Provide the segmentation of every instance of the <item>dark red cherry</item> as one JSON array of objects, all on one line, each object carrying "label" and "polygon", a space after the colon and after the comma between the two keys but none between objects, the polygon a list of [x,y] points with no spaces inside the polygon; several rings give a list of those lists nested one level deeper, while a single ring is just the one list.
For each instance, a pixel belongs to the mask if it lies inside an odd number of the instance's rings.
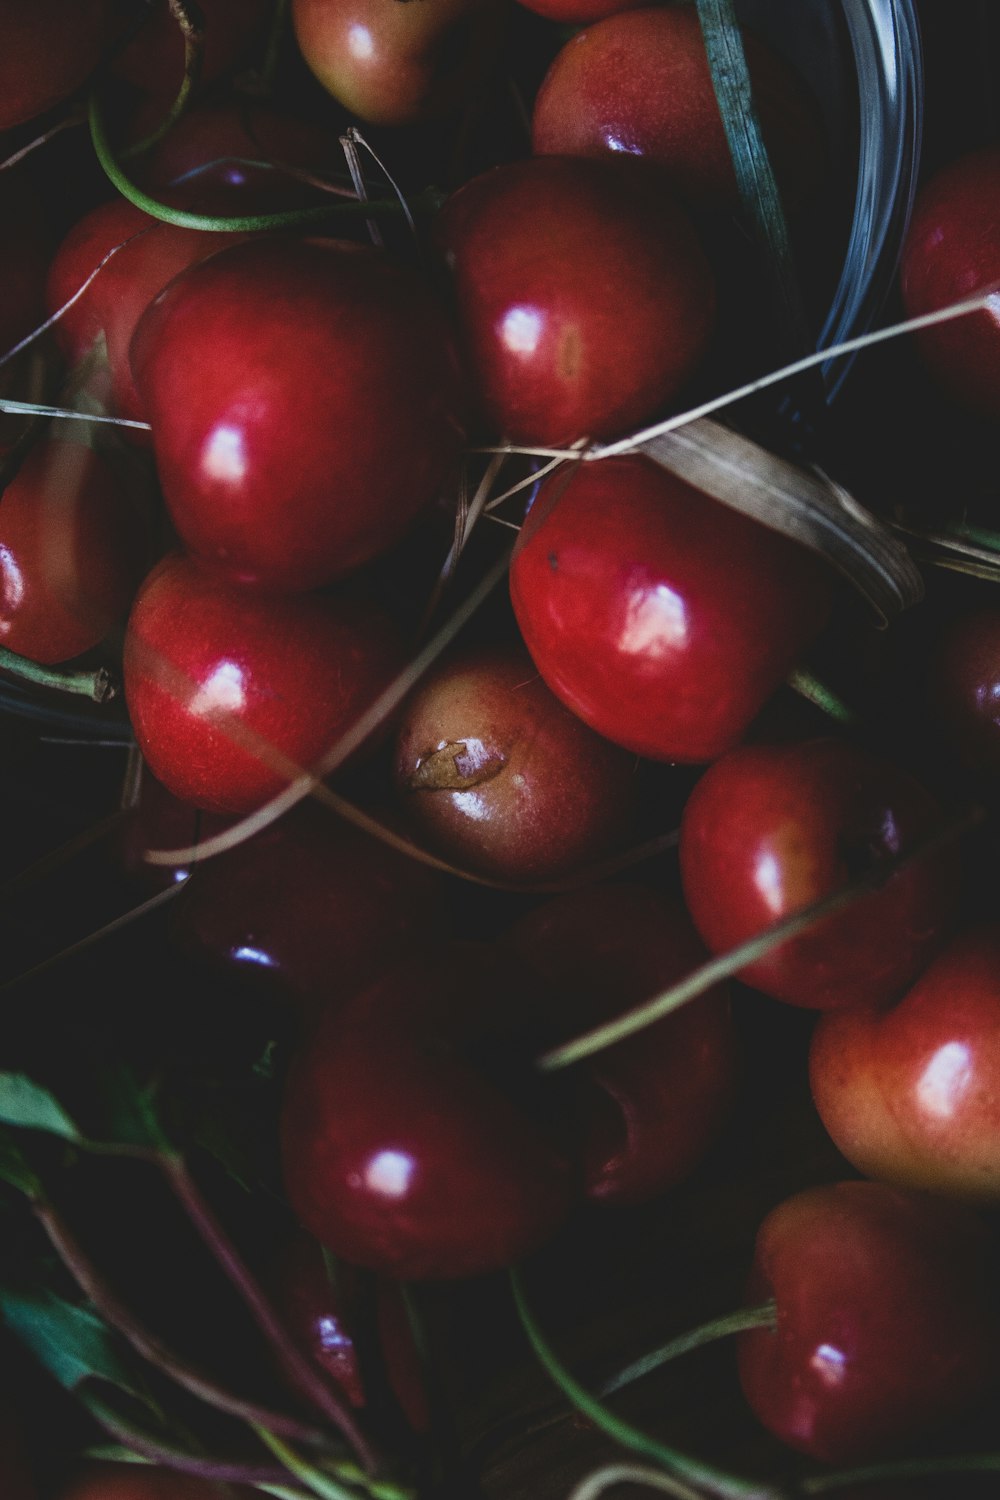
[{"label": "dark red cherry", "polygon": [[350,1318],[351,1287],[342,1288],[340,1268],[336,1277],[332,1276],[320,1245],[308,1235],[300,1232],[289,1237],[279,1250],[269,1280],[274,1289],[276,1303],[290,1331],[302,1349],[341,1389],[353,1406],[360,1407],[366,1403],[355,1336]]},{"label": "dark red cherry", "polygon": [[613,741],[652,759],[694,762],[711,760],[733,746],[827,620],[833,589],[824,565],[803,547],[718,503],[644,457],[629,457],[582,464],[569,478],[559,472],[546,482],[521,529],[511,568],[511,599],[526,644],[547,685],[587,724]]},{"label": "dark red cherry", "polygon": [[886,1181],[969,1199],[996,1201],[1000,1194],[1000,929],[991,925],[957,936],[898,1003],[885,1010],[853,1009],[822,1018],[814,1033],[810,1057],[810,1078],[817,1108],[837,1147],[860,1172]]},{"label": "dark red cherry", "polygon": [[[630,9],[607,5],[604,18],[571,38],[554,60],[537,97],[531,126],[535,153],[599,157],[626,154],[657,162],[665,171],[674,190],[690,202],[733,205],[738,202],[736,177],[714,90],[699,19],[693,6],[677,5]],[[743,38],[757,110],[779,183],[794,199],[804,199],[820,179],[824,153],[816,112],[796,78],[780,59],[753,36]]]},{"label": "dark red cherry", "polygon": [[231,579],[265,589],[296,591],[320,586],[360,565],[399,539],[434,495],[459,451],[462,398],[449,322],[418,274],[376,250],[344,242],[254,240],[222,251],[174,280],[142,318],[132,345],[132,371],[151,424],[158,470],[173,521],[187,546]]},{"label": "dark red cherry", "polygon": [[[828,896],[925,837],[941,819],[940,809],[927,791],[899,767],[851,744],[827,738],[802,743],[744,746],[709,768],[690,796],[681,824],[680,859],[685,895],[697,928],[713,952],[725,951],[802,908]],[[848,908],[776,948],[741,973],[746,982],[784,1001],[817,1009],[885,1003],[901,992],[928,963],[949,929],[958,901],[958,856],[950,844],[922,855]]]},{"label": "dark red cherry", "polygon": [[85,82],[113,38],[113,0],[5,0],[0,27],[0,131],[34,118],[68,97]]},{"label": "dark red cherry", "polygon": [[[733,1101],[736,1078],[736,1047],[727,992],[719,986],[636,1035],[611,1046],[573,1069],[578,1085],[573,1112],[588,1197],[597,1203],[639,1203],[667,1190],[688,1176],[714,1139]],[[563,1040],[611,1019],[662,992],[705,960],[705,951],[683,907],[660,891],[633,884],[598,886],[563,894],[518,920],[504,941],[551,994],[544,1007],[548,1023]]]},{"label": "dark red cherry", "polygon": [[707,347],[715,317],[714,278],[689,220],[654,170],[639,161],[591,162],[566,157],[529,160],[498,167],[466,184],[444,205],[439,232],[453,275],[458,308],[482,404],[491,425],[515,442],[548,445],[620,435],[661,409],[689,379]]},{"label": "dark red cherry", "polygon": [[979,1220],[962,1209],[873,1183],[845,1182],[806,1190],[778,1205],[760,1227],[747,1296],[753,1305],[772,1296],[777,1304],[777,1328],[752,1330],[738,1336],[741,1387],[758,1418],[783,1441],[826,1462],[847,1463],[880,1455],[959,1414],[982,1393],[995,1367],[996,1316],[990,1241]]},{"label": "dark red cherry", "polygon": [[222,582],[188,558],[173,554],[156,567],[138,591],[129,620],[124,647],[125,693],[137,740],[151,770],[176,797],[214,812],[248,812],[281,791],[336,743],[387,683],[399,665],[401,649],[392,626],[380,612],[355,599],[320,596],[267,599]]},{"label": "dark red cherry", "polygon": [[55,663],[69,660],[101,642],[114,624],[123,618],[142,573],[145,550],[140,517],[108,462],[81,442],[51,439],[37,442],[3,492],[0,504],[0,645],[40,663]]},{"label": "dark red cherry", "polygon": [[[995,146],[962,158],[943,169],[926,184],[918,198],[901,260],[901,288],[907,316],[916,317],[940,309],[1000,283],[1000,147]],[[922,355],[931,370],[959,400],[987,416],[997,419],[1000,409],[1000,287],[986,310],[922,330],[917,336]]]},{"label": "dark red cherry", "polygon": [[549,692],[526,652],[516,646],[464,651],[434,672],[404,707],[396,744],[395,779],[408,823],[425,836],[430,847],[468,869],[510,881],[545,881],[596,859],[627,838],[634,810],[635,759],[590,730]]},{"label": "dark red cherry", "polygon": [[216,963],[260,973],[281,984],[308,1013],[316,1013],[341,1003],[397,960],[404,951],[444,930],[444,913],[432,872],[369,835],[356,831],[321,809],[311,806],[296,810],[251,839],[197,867],[175,916],[180,939]]},{"label": "dark red cherry", "polygon": [[965,768],[995,774],[1000,773],[1000,610],[984,607],[959,615],[940,630],[926,666],[926,707],[930,713],[929,729]]},{"label": "dark red cherry", "polygon": [[151,863],[145,856],[152,851],[189,850],[227,828],[233,820],[207,813],[189,803],[178,800],[152,775],[144,773],[141,779],[137,803],[128,809],[117,832],[113,847],[121,868],[129,880],[152,894],[187,880],[196,866],[196,858],[188,856],[168,864]]},{"label": "dark red cherry", "polygon": [[566,1216],[574,1192],[570,1167],[527,1101],[524,1083],[514,1094],[489,1078],[480,1060],[494,1057],[517,997],[488,974],[483,959],[450,953],[421,961],[410,959],[345,1008],[327,1017],[300,1052],[287,1077],[282,1127],[285,1190],[301,1223],[339,1256],[405,1280],[465,1277],[512,1264],[542,1243]]}]

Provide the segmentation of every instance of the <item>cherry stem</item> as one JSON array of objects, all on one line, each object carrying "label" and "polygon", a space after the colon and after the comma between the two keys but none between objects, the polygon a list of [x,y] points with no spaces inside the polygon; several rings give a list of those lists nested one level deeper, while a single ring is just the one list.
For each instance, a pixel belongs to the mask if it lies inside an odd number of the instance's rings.
[{"label": "cherry stem", "polygon": [[[163,203],[145,193],[132,182],[117,161],[109,141],[97,93],[92,92],[88,115],[93,147],[105,174],[123,197],[153,218],[181,227],[217,233],[234,232],[254,232],[274,229],[304,227],[328,222],[333,217],[369,217],[377,213],[400,214],[403,210],[397,198],[364,202],[351,200],[282,212],[237,216],[212,216],[186,211]],[[408,205],[409,211],[434,212],[440,205],[443,196],[437,189],[427,189]]]},{"label": "cherry stem", "polygon": [[228,1483],[251,1485],[282,1479],[283,1471],[275,1465],[254,1464],[244,1461],[228,1462],[196,1456],[155,1439],[122,1415],[113,1405],[89,1389],[77,1387],[76,1395],[103,1430],[131,1452],[154,1464],[223,1484]]},{"label": "cherry stem", "polygon": [[281,1462],[289,1472],[321,1500],[358,1500],[357,1484],[362,1485],[366,1494],[374,1500],[413,1500],[411,1492],[392,1483],[374,1480],[355,1470],[340,1465],[339,1471],[347,1483],[325,1471],[319,1469],[303,1460],[271,1431],[261,1428],[256,1430],[259,1438]]},{"label": "cherry stem", "polygon": [[758,116],[754,105],[751,80],[733,0],[696,0],[697,8],[715,92],[737,180],[741,200],[760,244],[765,249],[776,302],[784,324],[784,341],[798,353],[810,347],[785,218],[775,177],[763,140]]},{"label": "cherry stem", "polygon": [[853,1485],[897,1478],[919,1478],[953,1474],[1000,1471],[1000,1453],[990,1453],[895,1461],[825,1474],[802,1480],[799,1485],[802,1493],[808,1495],[823,1494]]},{"label": "cherry stem", "polygon": [[778,1500],[780,1492],[702,1462],[660,1442],[609,1412],[600,1401],[583,1388],[563,1365],[547,1342],[528,1305],[519,1272],[512,1268],[509,1274],[512,1292],[522,1327],[537,1358],[550,1377],[572,1404],[600,1430],[620,1445],[655,1461],[669,1473],[696,1486],[706,1494],[721,1500]]},{"label": "cherry stem", "polygon": [[728,1336],[753,1329],[776,1327],[776,1302],[772,1299],[751,1308],[741,1308],[706,1323],[676,1338],[631,1364],[600,1386],[599,1395],[604,1397],[614,1393],[672,1360],[693,1350]]},{"label": "cherry stem", "polygon": [[679,1500],[703,1500],[703,1491],[695,1490],[687,1484],[658,1470],[627,1464],[606,1465],[590,1474],[575,1487],[567,1500],[597,1500],[607,1489],[623,1485],[638,1485],[661,1491]]},{"label": "cherry stem", "polygon": [[200,78],[205,45],[205,22],[200,8],[191,0],[169,0],[169,8],[183,35],[184,47],[184,75],[178,92],[166,116],[149,135],[125,149],[122,154],[122,160],[130,160],[147,152],[162,139],[186,110],[190,97]]},{"label": "cherry stem", "polygon": [[846,725],[852,725],[858,723],[858,716],[826,683],[805,668],[797,668],[788,677],[787,684],[791,689],[837,722]]},{"label": "cherry stem", "polygon": [[732,949],[706,962],[670,989],[605,1024],[541,1055],[536,1064],[542,1071],[554,1071],[592,1055],[636,1033],[692,1001],[723,980],[734,977],[785,942],[858,901],[861,897],[883,887],[898,871],[939,846],[952,841],[980,824],[986,812],[977,806],[959,812],[943,822],[901,854],[880,861],[857,880],[817,902],[772,925]]},{"label": "cherry stem", "polygon": [[0,668],[14,676],[41,686],[88,698],[101,705],[117,696],[119,689],[118,683],[109,669],[103,667],[95,671],[83,671],[65,672],[42,665],[0,646]]}]

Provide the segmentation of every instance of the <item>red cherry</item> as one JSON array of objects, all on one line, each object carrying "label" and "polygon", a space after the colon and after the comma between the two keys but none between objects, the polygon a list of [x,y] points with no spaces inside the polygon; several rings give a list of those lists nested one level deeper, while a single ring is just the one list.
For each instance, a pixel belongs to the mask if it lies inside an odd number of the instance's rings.
[{"label": "red cherry", "polygon": [[336,1382],[352,1405],[360,1407],[366,1403],[355,1338],[350,1325],[350,1290],[345,1296],[339,1272],[336,1286],[326,1266],[321,1246],[303,1232],[289,1237],[280,1250],[272,1271],[271,1281],[275,1289],[275,1301],[290,1331],[303,1350]]},{"label": "red cherry", "polygon": [[214,812],[248,812],[279,792],[337,741],[385,686],[400,661],[400,646],[386,617],[359,601],[332,597],[261,598],[224,583],[188,559],[174,554],[159,564],[139,589],[129,620],[124,649],[125,692],[136,738],[152,771],[176,797]]},{"label": "red cherry", "polygon": [[901,1000],[885,1012],[861,1008],[822,1018],[814,1034],[810,1057],[810,1078],[817,1108],[838,1149],[862,1172],[887,1181],[973,1199],[1000,1199],[1000,929],[985,926],[955,939]]},{"label": "red cherry", "polygon": [[508,1035],[514,996],[485,971],[483,960],[451,953],[420,962],[409,961],[321,1024],[293,1064],[287,1080],[281,1133],[285,1184],[292,1208],[306,1228],[339,1256],[405,1280],[456,1278],[498,1269],[527,1255],[552,1233],[570,1208],[572,1184],[569,1166],[525,1104],[522,1089],[515,1098],[473,1064],[466,1052],[496,1056],[498,1031]]},{"label": "red cherry", "polygon": [[39,663],[59,663],[74,657],[103,641],[113,625],[123,617],[142,572],[143,551],[140,521],[109,463],[82,443],[49,439],[36,444],[4,491],[0,508],[0,644]]},{"label": "red cherry", "polygon": [[959,1413],[983,1391],[995,1366],[996,1321],[989,1240],[978,1220],[964,1211],[873,1183],[846,1182],[806,1190],[778,1205],[760,1227],[747,1297],[754,1305],[772,1296],[777,1303],[777,1328],[748,1331],[739,1336],[739,1370],[744,1393],[759,1420],[783,1441],[818,1458],[840,1463],[876,1456]]},{"label": "red cherry", "polygon": [[[992,147],[956,161],[933,177],[919,195],[901,260],[901,288],[907,316],[916,317],[969,298],[1000,281],[1000,147]],[[921,352],[933,372],[958,399],[993,419],[1000,415],[1000,289],[991,300],[989,309],[925,329],[917,335]]]},{"label": "red cherry", "polygon": [[1000,771],[1000,610],[985,606],[959,616],[941,629],[926,667],[926,695],[932,733],[939,735],[963,766],[976,770],[995,774]]},{"label": "red cherry", "polygon": [[[697,928],[713,952],[725,951],[802,908],[823,899],[883,861],[906,850],[932,829],[941,816],[932,796],[897,766],[845,742],[823,739],[796,744],[743,746],[708,769],[690,796],[681,825],[680,859],[685,896]],[[741,973],[746,982],[780,1000],[816,1009],[884,1003],[902,991],[928,962],[948,930],[958,899],[957,854],[951,846],[932,851],[899,870],[881,888],[780,946]]]},{"label": "red cherry", "polygon": [[[676,5],[637,9],[608,5],[601,7],[607,17],[572,37],[555,59],[537,96],[533,117],[533,148],[536,154],[604,157],[610,154],[640,156],[663,166],[673,189],[690,202],[731,205],[738,201],[736,177],[713,85],[698,15],[692,6]],[[824,151],[816,112],[794,74],[766,47],[750,35],[743,38],[754,96],[766,142],[780,185],[794,199],[807,197],[820,178]]]},{"label": "red cherry", "polygon": [[242,1486],[227,1486],[224,1490],[217,1483],[165,1469],[130,1463],[90,1462],[83,1469],[79,1477],[60,1493],[59,1500],[259,1500],[259,1491]]},{"label": "red cherry", "polygon": [[806,549],[709,498],[644,457],[584,463],[569,477],[556,473],[538,495],[518,538],[511,569],[511,599],[527,647],[549,687],[592,728],[619,744],[654,759],[696,762],[712,759],[735,744],[825,622],[833,595],[825,567]]},{"label": "red cherry", "polygon": [[705,351],[713,327],[715,303],[713,276],[689,221],[652,169],[640,161],[596,162],[547,157],[500,166],[464,185],[443,207],[440,233],[453,273],[458,306],[484,409],[493,426],[515,442],[558,446],[583,437],[608,438],[626,432],[668,403],[691,375]]},{"label": "red cherry", "polygon": [[175,279],[148,310],[133,338],[132,361],[137,386],[151,422],[158,469],[171,515],[186,545],[231,578],[263,588],[303,590],[324,584],[365,562],[400,538],[440,485],[461,444],[459,378],[447,321],[419,276],[376,250],[343,242],[254,241],[226,249]]},{"label": "red cherry", "polygon": [[[604,1203],[641,1203],[687,1178],[712,1143],[732,1103],[735,1090],[736,1051],[727,992],[719,986],[640,1033],[610,1047],[574,1070],[580,1085],[574,1116],[583,1158],[586,1194],[592,1201]],[[622,884],[594,887],[561,895],[520,919],[506,937],[506,944],[552,994],[544,1007],[563,1038],[585,1030],[659,994],[705,960],[705,952],[683,907],[654,889]]]},{"label": "red cherry", "polygon": [[0,51],[0,131],[34,118],[71,95],[96,67],[112,38],[113,0],[6,0],[3,11]]},{"label": "red cherry", "polygon": [[[101,336],[105,341],[111,381],[111,404],[116,415],[135,420],[145,420],[143,405],[136,391],[129,362],[129,346],[138,321],[156,294],[181,270],[242,237],[184,229],[154,220],[125,200],[112,200],[93,209],[69,231],[51,263],[46,292],[49,314],[62,308],[77,295],[100,265],[94,280],[63,314],[55,326],[60,345],[74,363],[83,359]],[[102,267],[101,261],[115,251]]]},{"label": "red cherry", "polygon": [[412,947],[445,927],[435,877],[424,867],[378,841],[310,808],[298,810],[244,843],[197,868],[175,917],[180,940],[217,962],[249,972],[257,970],[280,982],[307,1011],[316,1012],[344,1002]]},{"label": "red cherry", "polygon": [[613,843],[624,843],[634,809],[635,759],[592,732],[550,693],[524,650],[502,647],[463,653],[437,670],[417,691],[404,710],[396,747],[395,778],[409,823],[427,837],[432,847],[469,869],[514,882],[548,880],[605,855]]}]

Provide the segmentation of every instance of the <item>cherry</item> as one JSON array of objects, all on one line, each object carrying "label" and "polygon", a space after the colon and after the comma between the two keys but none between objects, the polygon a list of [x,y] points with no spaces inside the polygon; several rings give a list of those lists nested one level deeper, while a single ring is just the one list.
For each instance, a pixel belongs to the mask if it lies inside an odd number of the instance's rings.
[{"label": "cherry", "polygon": [[161,1468],[132,1463],[88,1462],[79,1477],[60,1493],[59,1500],[255,1500],[259,1491],[243,1486],[227,1485]]},{"label": "cherry", "polygon": [[804,548],[713,500],[642,456],[581,464],[569,478],[558,472],[544,484],[521,531],[511,566],[511,599],[525,642],[548,687],[591,727],[615,742],[649,758],[696,763],[714,758],[735,744],[825,622],[833,595],[824,565]]},{"label": "cherry", "polygon": [[[592,1201],[609,1204],[642,1202],[676,1185],[690,1174],[714,1139],[732,1103],[735,1091],[736,1051],[727,992],[719,986],[638,1034],[606,1049],[574,1070],[579,1083],[574,1112],[584,1167],[585,1192]],[[705,952],[685,910],[662,892],[641,885],[601,885],[561,895],[521,918],[506,936],[506,944],[552,994],[544,1009],[565,1039],[657,995],[705,960]]]},{"label": "cherry", "polygon": [[0,131],[34,118],[71,95],[93,71],[113,37],[113,0],[6,0],[3,16],[3,37],[0,49]]},{"label": "cherry", "polygon": [[111,200],[92,209],[70,230],[50,264],[46,297],[50,315],[72,300],[110,252],[114,251],[87,288],[60,317],[55,330],[63,350],[74,364],[84,359],[99,338],[104,338],[110,373],[110,401],[115,414],[133,420],[144,420],[143,405],[135,388],[128,357],[131,339],[140,317],[156,294],[181,270],[240,238],[181,228],[155,220],[124,200]]},{"label": "cherry", "polygon": [[[992,147],[964,157],[944,168],[925,185],[918,198],[902,254],[900,283],[906,315],[917,317],[970,297],[1000,281],[1000,147]],[[988,309],[922,330],[917,336],[921,352],[930,369],[957,399],[990,418],[1000,417],[1000,317],[995,296]]]},{"label": "cherry", "polygon": [[886,1181],[964,1197],[996,1200],[1000,1195],[1000,986],[1000,929],[982,926],[956,938],[897,1003],[886,1010],[856,1009],[823,1018],[814,1033],[810,1057],[810,1075],[816,1108],[839,1149],[860,1171]]},{"label": "cherry", "polygon": [[440,236],[453,272],[456,298],[483,407],[493,427],[515,442],[559,446],[583,437],[608,438],[628,431],[670,401],[692,374],[704,353],[713,327],[715,300],[713,276],[688,218],[647,163],[590,161],[567,158],[532,159],[495,168],[459,188],[442,210]]},{"label": "cherry", "polygon": [[548,880],[603,855],[627,834],[633,813],[635,759],[592,732],[549,692],[526,652],[516,647],[466,651],[439,668],[417,691],[404,709],[396,746],[395,777],[409,823],[427,837],[431,846],[466,868],[512,882]]},{"label": "cherry", "polygon": [[260,598],[217,579],[189,559],[174,554],[161,562],[140,587],[129,619],[124,648],[125,692],[136,738],[151,770],[175,796],[212,812],[248,812],[279,792],[334,744],[386,684],[400,662],[400,646],[386,617],[361,601],[338,597]]},{"label": "cherry", "polygon": [[300,1223],[338,1255],[405,1280],[465,1277],[509,1265],[538,1246],[553,1232],[570,1208],[573,1184],[570,1168],[542,1122],[530,1113],[524,1085],[513,1096],[474,1064],[470,1052],[495,1060],[513,1030],[517,991],[505,987],[498,970],[487,974],[483,959],[463,950],[406,962],[338,1012],[328,1015],[292,1064],[287,1080],[282,1125],[285,1188]]},{"label": "cherry", "polygon": [[763,1424],[785,1442],[820,1459],[843,1463],[878,1455],[961,1412],[984,1389],[995,1368],[996,1315],[989,1239],[978,1219],[962,1210],[874,1183],[844,1182],[803,1191],[774,1208],[759,1230],[747,1298],[753,1306],[772,1296],[777,1304],[777,1327],[741,1333],[738,1342],[740,1379],[745,1396]]},{"label": "cherry", "polygon": [[1000,612],[994,607],[982,607],[963,613],[941,628],[926,667],[926,706],[930,715],[929,726],[965,768],[996,774],[1000,769]]},{"label": "cherry", "polygon": [[308,1235],[300,1232],[289,1237],[281,1247],[272,1270],[272,1282],[276,1289],[276,1303],[293,1336],[319,1367],[335,1381],[353,1406],[360,1407],[366,1403],[355,1337],[350,1326],[350,1288],[346,1296],[340,1284],[342,1276],[332,1277],[324,1260],[322,1247]]},{"label": "cherry", "polygon": [[[685,896],[698,930],[712,951],[722,952],[850,883],[879,862],[900,854],[932,829],[941,815],[933,798],[901,768],[851,744],[828,738],[792,744],[744,746],[707,770],[688,800],[681,826],[680,859]],[[927,963],[947,932],[957,903],[957,856],[950,845],[915,859],[888,879],[883,887],[779,946],[741,972],[746,982],[783,1001],[817,1009],[885,1003],[903,990]]]},{"label": "cherry", "polygon": [[[657,162],[665,169],[674,190],[693,203],[732,206],[738,201],[736,177],[713,86],[698,15],[692,6],[676,5],[637,9],[605,5],[605,18],[572,37],[555,59],[537,95],[531,127],[535,154],[564,154],[597,157],[623,153]],[[794,202],[808,197],[821,176],[824,150],[816,113],[797,79],[776,55],[751,35],[743,40],[764,138],[780,184]]]},{"label": "cherry", "polygon": [[376,0],[292,0],[292,17],[297,41],[309,68],[328,92],[360,119],[382,125],[397,125],[444,116],[469,101],[498,44],[502,27],[503,7],[495,0],[446,0],[433,6],[402,4],[387,6]]},{"label": "cherry", "polygon": [[187,546],[236,581],[268,589],[303,590],[322,585],[367,561],[401,537],[433,496],[457,455],[461,439],[459,378],[448,322],[418,274],[370,248],[343,242],[257,240],[228,248],[177,277],[156,299],[137,328],[132,347],[133,373],[152,426],[157,466],[174,523]]},{"label": "cherry", "polygon": [[224,830],[231,820],[209,814],[172,796],[162,784],[149,774],[143,774],[140,783],[138,801],[129,809],[118,830],[114,847],[120,867],[130,881],[154,894],[188,879],[198,862],[193,858],[181,859],[175,864],[160,865],[149,862],[145,855],[152,850],[187,849]]},{"label": "cherry", "polygon": [[311,809],[296,810],[255,837],[197,867],[175,917],[181,942],[217,962],[246,971],[259,970],[282,985],[306,1012],[318,1012],[344,1001],[420,940],[426,940],[444,925],[434,876],[423,866],[374,839]]},{"label": "cherry", "polygon": [[635,0],[520,0],[525,8],[549,19],[567,25],[582,26],[622,10],[630,9]]},{"label": "cherry", "polygon": [[99,644],[124,615],[143,570],[144,552],[140,519],[107,461],[80,442],[53,439],[37,442],[3,492],[0,508],[0,645],[41,664],[64,662]]}]

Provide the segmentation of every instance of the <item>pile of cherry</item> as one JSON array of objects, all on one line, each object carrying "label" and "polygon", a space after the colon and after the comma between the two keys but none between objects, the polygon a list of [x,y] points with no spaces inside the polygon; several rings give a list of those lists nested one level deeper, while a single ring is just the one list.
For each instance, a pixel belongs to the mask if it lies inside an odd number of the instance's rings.
[{"label": "pile of cherry", "polygon": [[[203,1],[202,97],[160,134],[181,78],[185,8],[101,0],[33,0],[0,21],[0,117],[11,151],[57,122],[94,71],[114,153],[137,192],[88,203],[51,251],[30,195],[53,139],[4,172],[0,347],[13,348],[49,315],[63,363],[49,403],[112,416],[117,424],[25,423],[7,430],[0,511],[0,645],[40,666],[108,660],[123,623],[123,697],[151,782],[137,839],[153,849],[249,830],[189,874],[176,905],[180,941],[205,961],[266,971],[301,1022],[282,1088],[283,1189],[299,1223],[338,1260],[406,1282],[475,1276],[522,1262],[585,1201],[610,1213],[657,1198],[692,1176],[739,1098],[738,993],[708,981],[687,1003],[559,1068],[563,1045],[668,991],[706,962],[857,882],[855,898],[739,968],[741,985],[818,1014],[808,1063],[815,1109],[858,1179],[815,1187],[779,1205],[761,1227],[747,1301],[776,1307],[738,1346],[743,1392],[762,1423],[791,1446],[830,1463],[890,1456],[997,1390],[996,1239],[982,1208],[1000,1195],[1000,926],[965,923],[960,848],[939,796],[858,733],[789,733],[781,686],[843,612],[843,585],[822,557],[711,499],[638,452],[589,456],[691,399],[719,354],[717,268],[702,226],[736,214],[735,182],[694,7],[549,3],[552,62],[535,98],[530,145],[461,182],[411,235],[398,203],[358,212],[332,125],[228,92],[266,35],[271,6]],[[392,6],[292,0],[298,66],[384,143],[471,112],[508,23],[499,3]],[[924,190],[902,259],[901,298],[914,317],[972,294],[1000,274],[1000,150],[949,167]],[[988,776],[1000,768],[1000,610],[952,608],[921,689],[952,762]],[[782,62],[746,41],[765,137],[792,215],[822,181],[825,151],[813,106]],[[928,377],[987,424],[1000,418],[1000,333],[985,311],[923,334]],[[505,600],[438,652],[428,649],[472,587],[466,555],[503,576],[502,527],[465,528],[470,483],[505,449],[520,450],[522,484],[492,510],[517,528]],[[479,943],[456,936],[448,907],[458,879],[524,896],[518,918]],[[94,1469],[71,1500],[189,1500],[214,1492],[200,1480]],[[626,857],[656,834],[648,808],[682,798],[676,876]],[[353,1401],[357,1367],[326,1348],[322,1367]],[[5,395],[25,400],[33,348],[3,371]],[[320,1285],[302,1322],[306,1343],[333,1320]],[[30,1480],[10,1476],[3,1495],[30,1495]]]}]

